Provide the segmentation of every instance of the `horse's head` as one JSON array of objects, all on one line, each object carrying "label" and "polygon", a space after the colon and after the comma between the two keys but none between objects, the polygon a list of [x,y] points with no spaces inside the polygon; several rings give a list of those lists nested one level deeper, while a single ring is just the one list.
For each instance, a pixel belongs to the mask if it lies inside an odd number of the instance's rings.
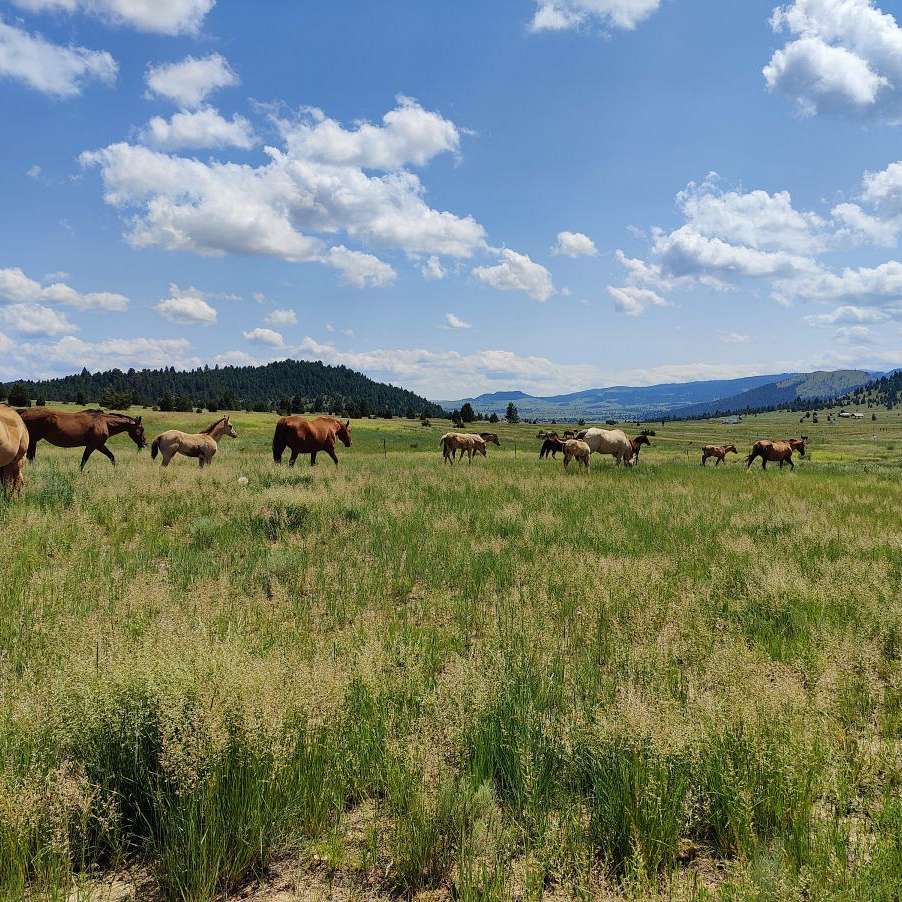
[{"label": "horse's head", "polygon": [[343,443],[345,447],[350,447],[352,442],[351,439],[351,430],[350,421],[348,420],[343,423],[339,421],[335,436]]},{"label": "horse's head", "polygon": [[227,416],[225,419],[224,428],[223,434],[228,436],[232,438],[238,438],[238,434],[235,430],[230,421],[230,417]]},{"label": "horse's head", "polygon": [[487,456],[486,442],[476,443],[475,450],[484,457],[488,457]]},{"label": "horse's head", "polygon": [[147,446],[146,438],[141,415],[130,423],[126,431],[140,451]]},{"label": "horse's head", "polygon": [[633,441],[634,446],[637,448],[643,445],[651,446],[651,442],[646,433],[642,433],[636,437]]},{"label": "horse's head", "polygon": [[738,451],[735,445],[732,444],[727,446],[724,449],[724,453],[728,453],[730,452],[739,454],[738,453]]},{"label": "horse's head", "polygon": [[793,450],[797,450],[802,457],[806,457],[806,451],[807,437],[803,437],[802,439],[798,440],[791,440],[790,444]]}]

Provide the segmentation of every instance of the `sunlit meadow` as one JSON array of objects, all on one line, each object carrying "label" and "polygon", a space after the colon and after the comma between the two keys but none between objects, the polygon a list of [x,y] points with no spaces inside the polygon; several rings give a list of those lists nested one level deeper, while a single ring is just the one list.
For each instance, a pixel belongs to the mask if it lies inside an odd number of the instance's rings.
[{"label": "sunlit meadow", "polygon": [[[753,417],[734,427],[708,423],[643,424],[657,431],[637,468],[621,469],[595,455],[588,473],[537,458],[536,426],[501,426],[501,445],[473,463],[443,466],[438,438],[449,424],[402,420],[353,422],[354,447],[339,450],[341,465],[276,467],[269,451],[274,415],[234,414],[238,440],[224,440],[210,470],[180,457],[165,471],[122,436],[112,441],[118,467],[96,455],[79,475],[79,453],[41,446],[21,501],[0,504],[5,539],[0,552],[0,897],[45,899],[131,898],[199,901],[250,892],[281,899],[413,897],[470,900],[564,898],[899,899],[902,850],[902,416],[815,425],[788,414]],[[792,472],[743,466],[751,440],[800,434],[812,436],[811,455]],[[143,412],[152,436],[164,428],[202,429],[210,415]],[[743,453],[718,468],[699,466],[701,443],[733,440]]]}]

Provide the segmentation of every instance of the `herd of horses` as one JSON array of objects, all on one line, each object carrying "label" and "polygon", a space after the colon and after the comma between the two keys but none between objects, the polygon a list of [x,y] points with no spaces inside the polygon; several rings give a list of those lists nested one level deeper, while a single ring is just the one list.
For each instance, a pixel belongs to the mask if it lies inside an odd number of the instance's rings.
[{"label": "herd of horses", "polygon": [[[111,437],[125,432],[140,450],[147,446],[142,417],[91,409],[78,412],[57,411],[42,407],[15,410],[0,404],[0,483],[7,495],[16,495],[22,489],[24,461],[35,459],[38,443],[43,440],[62,448],[83,447],[81,470],[95,451],[105,455],[115,466],[115,456],[106,444]],[[565,468],[573,459],[588,469],[591,453],[613,456],[617,465],[632,466],[638,463],[641,447],[651,444],[647,431],[631,439],[620,429],[610,430],[593,428],[565,431],[562,438],[555,432],[540,432],[538,438],[542,440],[539,457],[554,457],[561,451]],[[291,451],[289,466],[294,466],[298,455],[309,455],[313,466],[320,451],[327,454],[337,466],[336,442],[351,447],[351,423],[327,415],[305,420],[302,416],[284,416],[276,424],[272,445],[273,460],[280,464],[286,449]],[[200,434],[168,429],[156,437],[151,444],[151,457],[155,460],[159,454],[165,468],[176,454],[197,459],[200,469],[211,464],[222,436],[238,437],[228,416],[223,416]],[[501,445],[496,433],[467,433],[449,432],[441,437],[443,463],[453,464],[456,458],[486,456],[488,444]],[[759,457],[764,469],[770,461],[794,468],[792,457],[795,452],[805,456],[807,436],[797,439],[755,442],[746,460],[747,469]],[[717,466],[725,460],[728,453],[738,453],[735,445],[721,446],[707,445],[702,448],[702,466],[713,456]]]}]

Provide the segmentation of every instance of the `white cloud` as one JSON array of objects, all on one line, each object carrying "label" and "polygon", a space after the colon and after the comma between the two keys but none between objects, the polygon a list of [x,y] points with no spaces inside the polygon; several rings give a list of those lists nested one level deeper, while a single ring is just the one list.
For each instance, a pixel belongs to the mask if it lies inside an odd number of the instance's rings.
[{"label": "white cloud", "polygon": [[472,328],[472,324],[463,320],[452,313],[446,313],[445,318],[448,327],[454,329],[468,329]]},{"label": "white cloud", "polygon": [[5,352],[12,351],[15,346],[13,341],[7,336],[4,333],[0,332],[0,351]]},{"label": "white cloud", "polygon": [[571,257],[588,256],[595,256],[598,252],[593,240],[583,233],[563,231],[557,234],[557,241],[550,251],[554,254]]},{"label": "white cloud", "polygon": [[278,332],[271,329],[258,327],[243,333],[244,338],[250,341],[267,345],[276,348],[283,348],[285,344],[283,336]]},{"label": "white cloud", "polygon": [[434,255],[429,257],[427,261],[421,266],[421,272],[424,278],[428,280],[441,280],[445,278],[447,274],[438,257]]},{"label": "white cloud", "polygon": [[862,304],[882,305],[899,303],[902,298],[902,264],[898,261],[889,261],[875,267],[845,268],[838,274],[822,271],[786,284],[781,288],[789,298],[795,297],[807,300],[830,301],[857,301]]},{"label": "white cloud", "polygon": [[793,99],[803,114],[813,115],[823,111],[879,118],[895,123],[902,121],[902,103],[899,90],[902,85],[902,32],[892,15],[884,12],[871,0],[794,0],[784,6],[775,8],[770,22],[775,32],[788,32],[792,37],[783,48],[776,51],[763,71],[769,89],[781,91]]},{"label": "white cloud", "polygon": [[163,150],[235,147],[248,150],[257,144],[257,139],[250,122],[245,118],[236,114],[228,121],[213,107],[204,107],[192,112],[177,112],[168,120],[158,116],[151,119],[140,133],[140,140],[144,143]]},{"label": "white cloud", "polygon": [[0,16],[0,76],[18,80],[43,93],[61,98],[79,95],[86,83],[92,81],[110,84],[115,82],[118,69],[117,63],[108,52],[91,50],[77,46],[64,47],[50,42],[38,34],[31,34],[19,28],[6,24]]},{"label": "white cloud", "polygon": [[720,340],[722,343],[735,345],[740,344],[747,344],[750,340],[750,336],[748,335],[736,332],[720,333]]},{"label": "white cloud", "polygon": [[647,307],[652,306],[664,307],[669,305],[667,301],[651,289],[628,285],[622,287],[608,286],[608,292],[614,301],[615,309],[630,316],[637,317],[644,313]]},{"label": "white cloud", "polygon": [[51,335],[70,334],[79,329],[65,315],[45,306],[34,304],[14,304],[0,307],[0,322],[16,332],[29,335]]},{"label": "white cloud", "polygon": [[344,281],[354,287],[363,288],[368,286],[375,287],[383,287],[396,280],[397,274],[391,266],[383,262],[373,255],[350,250],[342,245],[331,248],[326,258],[326,262],[340,272]]},{"label": "white cloud", "polygon": [[184,294],[178,293],[175,286],[171,286],[171,296],[161,300],[156,304],[154,309],[164,318],[172,322],[184,325],[211,325],[217,321],[217,310],[196,294]]},{"label": "white cloud", "polygon": [[885,219],[867,213],[858,204],[850,203],[837,204],[830,213],[840,226],[838,237],[847,238],[853,243],[859,243],[890,247],[895,245],[900,226],[899,218]]},{"label": "white cloud", "polygon": [[34,164],[25,172],[28,177],[36,180],[41,176],[42,172],[42,168],[39,164]]},{"label": "white cloud", "polygon": [[205,17],[215,4],[215,0],[12,0],[18,7],[35,12],[51,12],[82,13],[95,16],[115,25],[130,27],[142,31],[171,35],[197,32]]},{"label": "white cloud", "polygon": [[231,350],[217,355],[213,358],[213,362],[225,366],[256,366],[261,364],[267,362],[245,352],[236,350]]},{"label": "white cloud", "polygon": [[184,339],[120,338],[89,342],[69,335],[56,342],[32,344],[25,343],[17,349],[34,373],[52,373],[74,371],[86,366],[89,370],[107,370],[114,367],[125,369],[129,368],[174,366],[180,369],[186,369],[200,365],[200,359],[189,354],[191,345]]},{"label": "white cloud", "polygon": [[424,254],[467,258],[486,248],[484,229],[474,219],[432,209],[424,201],[424,187],[415,173],[402,169],[371,177],[360,168],[296,156],[299,150],[265,148],[270,162],[260,166],[199,160],[167,155],[141,146],[121,143],[81,154],[81,163],[101,169],[106,202],[127,211],[128,240],[135,247],[155,246],[210,255],[233,253],[269,254],[294,262],[322,262],[339,268],[353,284],[384,284],[392,279],[394,270],[370,255],[348,250],[342,243],[329,250],[337,232],[372,246],[399,249],[410,255]]},{"label": "white cloud", "polygon": [[498,290],[505,291],[523,291],[531,297],[543,302],[553,295],[555,291],[550,273],[546,268],[530,259],[528,255],[518,253],[509,249],[503,249],[499,252],[502,262],[493,266],[473,268],[472,274],[482,282]]},{"label": "white cloud", "polygon": [[285,326],[297,324],[297,316],[295,311],[291,309],[277,309],[272,310],[266,317],[265,321],[268,325]]},{"label": "white cloud", "polygon": [[631,30],[655,12],[660,7],[660,0],[536,0],[537,9],[531,24],[532,31],[542,31],[546,30],[559,31],[578,27],[593,21],[602,26]]},{"label": "white cloud", "polygon": [[295,157],[327,164],[391,171],[409,164],[423,166],[438,154],[459,152],[460,133],[456,125],[437,113],[425,110],[414,99],[398,96],[398,107],[384,114],[381,127],[364,122],[352,130],[348,130],[316,108],[308,108],[297,121],[277,119],[289,153]]},{"label": "white cloud", "polygon": [[843,326],[836,329],[835,338],[840,341],[848,343],[865,343],[869,344],[874,342],[874,335],[870,327],[859,325],[854,326]]},{"label": "white cloud", "polygon": [[238,85],[240,81],[237,75],[223,56],[217,53],[213,53],[203,58],[187,57],[180,62],[148,67],[145,79],[148,87],[153,93],[171,100],[183,108],[190,109],[199,107],[210,93],[218,89]]},{"label": "white cloud", "polygon": [[28,277],[19,267],[0,269],[0,298],[20,304],[41,303],[58,303],[84,310],[89,309],[102,309],[110,311],[122,311],[128,307],[128,298],[118,293],[106,292],[81,293],[62,282],[53,282],[47,285],[42,285]]},{"label": "white cloud", "polygon": [[851,305],[843,305],[826,314],[820,314],[805,316],[806,321],[812,325],[826,325],[876,323],[884,321],[890,318],[887,313],[879,309],[859,307]]}]

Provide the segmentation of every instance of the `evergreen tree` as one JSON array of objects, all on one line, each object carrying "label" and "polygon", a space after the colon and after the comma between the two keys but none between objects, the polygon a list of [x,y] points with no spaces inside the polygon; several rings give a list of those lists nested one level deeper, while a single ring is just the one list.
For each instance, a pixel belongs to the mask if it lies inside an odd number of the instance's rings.
[{"label": "evergreen tree", "polygon": [[513,402],[509,402],[507,406],[505,417],[508,423],[513,424],[519,423],[520,420],[518,410],[516,406]]},{"label": "evergreen tree", "polygon": [[489,423],[495,424],[499,422],[499,418],[496,412],[493,411],[490,416],[488,422],[489,420]]},{"label": "evergreen tree", "polygon": [[475,421],[476,415],[474,410],[470,402],[465,402],[460,409],[460,420],[464,423],[471,423]]},{"label": "evergreen tree", "polygon": [[29,393],[24,384],[19,382],[10,386],[8,390],[8,401],[10,406],[15,407],[30,407],[31,403]]}]

